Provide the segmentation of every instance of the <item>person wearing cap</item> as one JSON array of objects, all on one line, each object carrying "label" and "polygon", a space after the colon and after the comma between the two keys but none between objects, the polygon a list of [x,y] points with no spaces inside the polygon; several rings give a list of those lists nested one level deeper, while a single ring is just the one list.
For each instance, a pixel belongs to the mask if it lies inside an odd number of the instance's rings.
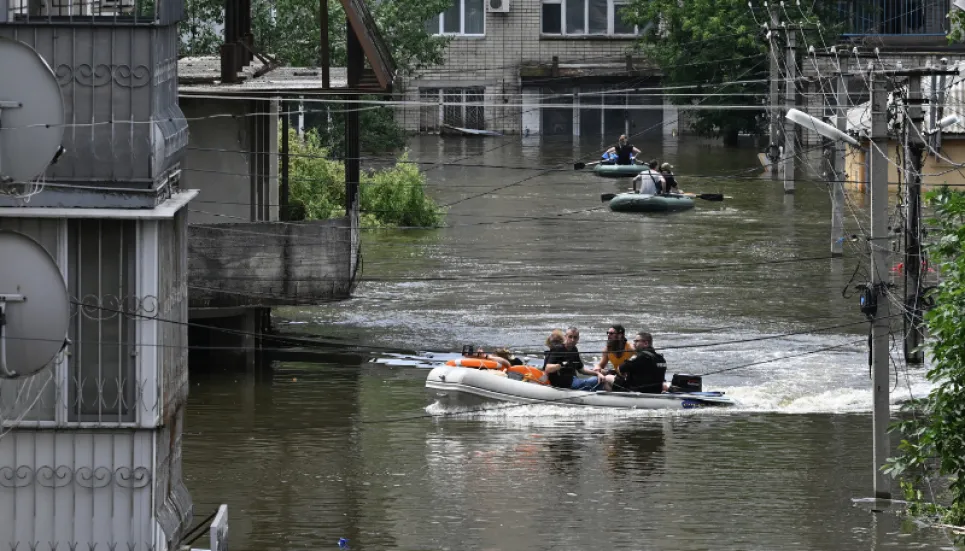
[{"label": "person wearing cap", "polygon": [[620,165],[629,165],[634,164],[634,157],[642,152],[639,149],[629,143],[626,135],[621,135],[618,140],[618,144],[606,150],[603,157],[608,158],[615,156],[615,164]]},{"label": "person wearing cap", "polygon": [[669,194],[672,193],[682,193],[679,189],[673,173],[673,166],[669,163],[665,162],[660,167],[660,172],[663,178],[664,183],[663,188],[663,193]]}]

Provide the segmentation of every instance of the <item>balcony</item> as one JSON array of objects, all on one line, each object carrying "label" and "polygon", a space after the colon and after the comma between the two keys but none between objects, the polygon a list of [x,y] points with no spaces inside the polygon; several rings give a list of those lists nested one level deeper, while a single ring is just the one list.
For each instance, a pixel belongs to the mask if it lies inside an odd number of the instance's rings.
[{"label": "balcony", "polygon": [[0,24],[49,25],[100,25],[119,26],[136,25],[140,26],[168,25],[175,24],[182,18],[184,0],[0,0]]},{"label": "balcony", "polygon": [[948,22],[947,15],[950,9],[950,0],[839,0],[838,5],[840,19],[845,25],[843,35],[847,38],[879,37],[883,39],[904,38],[914,40],[917,46],[922,38],[944,39],[948,30]]}]

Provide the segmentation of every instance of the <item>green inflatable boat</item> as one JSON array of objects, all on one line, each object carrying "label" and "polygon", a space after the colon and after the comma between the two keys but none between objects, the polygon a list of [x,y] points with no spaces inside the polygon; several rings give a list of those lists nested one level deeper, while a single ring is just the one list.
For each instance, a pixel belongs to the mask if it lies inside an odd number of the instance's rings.
[{"label": "green inflatable boat", "polygon": [[627,165],[605,164],[599,164],[594,167],[594,174],[598,176],[609,178],[630,178],[634,177],[647,168],[646,165],[637,164]]},{"label": "green inflatable boat", "polygon": [[644,195],[633,192],[617,194],[609,201],[609,208],[615,212],[670,212],[686,210],[694,208],[694,198],[684,195]]}]

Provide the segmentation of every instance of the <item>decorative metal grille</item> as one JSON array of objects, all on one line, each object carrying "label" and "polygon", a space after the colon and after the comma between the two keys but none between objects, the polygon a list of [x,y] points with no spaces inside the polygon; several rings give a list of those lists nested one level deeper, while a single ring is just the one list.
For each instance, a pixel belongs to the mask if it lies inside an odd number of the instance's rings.
[{"label": "decorative metal grille", "polygon": [[440,90],[436,88],[423,88],[419,90],[420,108],[420,132],[438,132],[440,128],[439,101]]},{"label": "decorative metal grille", "polygon": [[136,420],[134,407],[136,382],[135,361],[137,353],[134,328],[136,316],[151,314],[157,309],[156,297],[138,297],[136,289],[136,249],[137,241],[136,222],[128,220],[70,220],[68,234],[68,290],[75,301],[70,336],[73,342],[68,383],[68,421],[96,422],[130,422]]},{"label": "decorative metal grille", "polygon": [[839,0],[838,9],[847,28],[845,32],[852,35],[919,36],[925,35],[944,36],[947,31],[947,15],[951,8],[948,0]]}]

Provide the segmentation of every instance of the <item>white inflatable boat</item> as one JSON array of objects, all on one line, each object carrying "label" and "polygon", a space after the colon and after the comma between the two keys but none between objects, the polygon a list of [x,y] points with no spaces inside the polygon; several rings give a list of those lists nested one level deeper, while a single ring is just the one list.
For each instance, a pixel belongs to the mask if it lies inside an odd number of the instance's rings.
[{"label": "white inflatable boat", "polygon": [[447,406],[470,407],[493,402],[507,402],[620,408],[629,409],[689,409],[707,407],[724,407],[736,405],[734,401],[724,396],[722,392],[705,392],[698,390],[702,384],[699,376],[675,375],[689,380],[694,390],[656,394],[629,392],[597,392],[563,389],[515,379],[494,370],[441,366],[431,370],[427,378],[426,385],[431,397]]}]

